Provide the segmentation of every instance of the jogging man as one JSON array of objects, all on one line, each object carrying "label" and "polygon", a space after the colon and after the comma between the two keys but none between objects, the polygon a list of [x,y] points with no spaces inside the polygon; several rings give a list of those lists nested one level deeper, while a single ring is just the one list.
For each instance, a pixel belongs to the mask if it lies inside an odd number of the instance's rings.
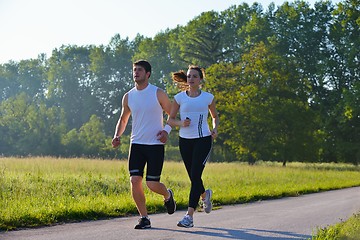
[{"label": "jogging man", "polygon": [[131,90],[124,94],[122,101],[122,108],[119,120],[118,120],[112,142],[114,149],[120,145],[120,137],[124,132],[130,116],[132,117],[132,127],[128,163],[130,175],[131,188],[131,192],[141,218],[140,219],[134,229],[141,229],[150,228],[151,225],[146,206],[146,201],[142,183],[145,165],[147,165],[146,178],[146,185],[152,191],[164,197],[164,204],[167,209],[168,214],[173,214],[176,209],[176,204],[171,189],[167,189],[165,185],[160,182],[160,178],[164,161],[164,147],[171,129],[170,125],[163,126],[164,121],[163,116],[164,110],[168,115],[170,114],[171,104],[167,94],[161,89],[149,83],[149,79],[151,75],[151,66],[149,62],[142,60],[133,63],[133,79],[136,85]]}]

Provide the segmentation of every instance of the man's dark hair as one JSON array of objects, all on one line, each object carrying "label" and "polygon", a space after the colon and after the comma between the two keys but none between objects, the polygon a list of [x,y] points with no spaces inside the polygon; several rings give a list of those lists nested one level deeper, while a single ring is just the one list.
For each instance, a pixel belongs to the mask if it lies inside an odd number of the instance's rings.
[{"label": "man's dark hair", "polygon": [[134,67],[135,66],[137,65],[140,66],[144,68],[146,73],[149,72],[150,72],[150,76],[151,74],[151,66],[149,62],[145,60],[139,60],[133,63]]}]

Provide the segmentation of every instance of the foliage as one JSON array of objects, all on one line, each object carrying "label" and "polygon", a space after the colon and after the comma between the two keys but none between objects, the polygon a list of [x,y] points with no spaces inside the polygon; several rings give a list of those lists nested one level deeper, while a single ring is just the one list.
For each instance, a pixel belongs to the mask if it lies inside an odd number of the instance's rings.
[{"label": "foliage", "polygon": [[237,153],[238,158],[250,161],[263,159],[269,161],[302,161],[306,160],[313,161],[312,156],[316,156],[314,145],[313,133],[315,130],[312,124],[314,117],[307,103],[307,82],[300,79],[296,72],[289,72],[296,67],[289,61],[285,61],[270,50],[266,48],[264,44],[259,44],[248,54],[244,54],[243,63],[236,67],[229,65],[214,65],[209,69],[208,88],[212,90],[216,96],[222,124],[221,130],[227,138],[223,141]]},{"label": "foliage", "polygon": [[78,156],[80,155],[93,157],[106,156],[106,152],[109,150],[107,146],[111,146],[103,131],[104,128],[102,123],[96,115],[92,115],[89,121],[82,126],[79,130],[73,129],[66,134],[63,139],[62,142],[67,152],[67,156]]},{"label": "foliage", "polygon": [[360,213],[356,214],[355,214],[347,220],[337,224],[324,228],[318,228],[316,234],[311,238],[314,240],[337,239],[342,240],[357,240],[360,235]]},{"label": "foliage", "polygon": [[[277,7],[272,3],[265,11],[259,3],[234,5],[221,12],[210,11],[201,13],[185,25],[162,31],[150,38],[138,34],[132,41],[115,33],[107,45],[89,46],[64,45],[54,50],[49,58],[41,54],[37,59],[24,60],[0,65],[0,155],[16,155],[93,156],[107,158],[126,156],[127,142],[118,150],[113,150],[110,144],[116,122],[120,113],[122,96],[134,85],[132,78],[132,62],[141,58],[149,60],[153,67],[151,82],[167,91],[170,97],[179,91],[171,81],[171,72],[187,68],[190,63],[206,68],[205,90],[211,91],[215,96],[221,119],[219,137],[215,143],[213,155],[218,161],[247,161],[251,163],[262,160],[286,162],[297,161],[322,162],[349,162],[355,165],[360,163],[360,112],[359,91],[360,63],[359,32],[360,26],[359,3],[355,0],[344,0],[335,6],[329,1],[317,1],[312,8],[306,1],[287,2]],[[170,136],[168,157],[178,158],[176,131]],[[127,137],[130,133],[130,126],[124,131]]]},{"label": "foliage", "polygon": [[36,155],[55,155],[59,153],[59,149],[56,148],[60,145],[60,139],[66,128],[66,123],[64,119],[64,112],[60,109],[54,107],[48,108],[46,107],[45,103],[32,100],[26,93],[21,93],[0,103],[0,128],[2,132],[1,149],[2,154],[9,155],[26,155],[29,153]]}]

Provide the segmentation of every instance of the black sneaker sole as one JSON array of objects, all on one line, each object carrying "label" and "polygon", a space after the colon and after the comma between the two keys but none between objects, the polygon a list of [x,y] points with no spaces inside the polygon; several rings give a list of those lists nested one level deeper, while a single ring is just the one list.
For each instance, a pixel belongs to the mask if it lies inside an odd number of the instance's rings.
[{"label": "black sneaker sole", "polygon": [[151,228],[151,225],[140,226],[136,225],[134,229],[146,229]]}]

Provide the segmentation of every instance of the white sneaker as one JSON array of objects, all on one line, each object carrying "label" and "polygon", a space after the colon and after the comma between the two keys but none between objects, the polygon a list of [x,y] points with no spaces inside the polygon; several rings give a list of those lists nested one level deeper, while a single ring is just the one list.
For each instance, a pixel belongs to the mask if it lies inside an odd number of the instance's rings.
[{"label": "white sneaker", "polygon": [[182,227],[189,228],[194,226],[193,223],[193,218],[191,216],[187,215],[185,215],[182,220],[178,222],[177,226]]},{"label": "white sneaker", "polygon": [[212,209],[212,204],[211,200],[212,196],[212,190],[210,189],[208,189],[205,191],[206,195],[204,200],[203,198],[203,208],[206,213],[210,213]]}]

